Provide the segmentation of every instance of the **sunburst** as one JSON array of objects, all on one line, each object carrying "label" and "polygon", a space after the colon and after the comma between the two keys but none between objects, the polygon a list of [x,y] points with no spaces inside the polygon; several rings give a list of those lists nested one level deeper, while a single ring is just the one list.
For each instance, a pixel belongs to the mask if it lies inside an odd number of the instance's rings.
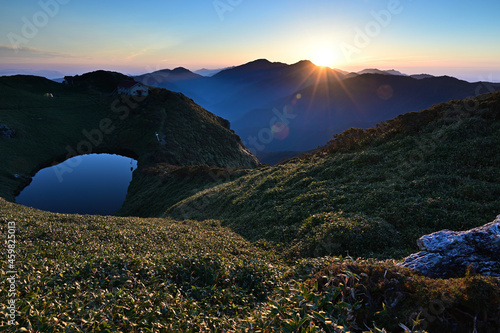
[{"label": "sunburst", "polygon": [[333,67],[335,63],[335,57],[334,52],[330,49],[326,47],[322,48],[320,48],[316,50],[314,54],[312,56],[311,60],[315,65],[323,67]]}]

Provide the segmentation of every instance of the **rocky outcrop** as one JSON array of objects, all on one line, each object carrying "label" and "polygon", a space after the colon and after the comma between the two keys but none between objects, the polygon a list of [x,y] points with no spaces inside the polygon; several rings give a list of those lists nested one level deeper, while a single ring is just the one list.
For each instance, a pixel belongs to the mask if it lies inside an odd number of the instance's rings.
[{"label": "rocky outcrop", "polygon": [[15,134],[15,130],[10,128],[5,125],[1,125],[0,123],[0,137],[5,137],[3,138],[11,139]]},{"label": "rocky outcrop", "polygon": [[417,244],[421,251],[407,257],[401,265],[418,271],[430,277],[439,277],[444,278],[465,276],[467,269],[476,274],[500,277],[500,214],[496,220],[480,227],[466,231],[460,232],[445,230],[426,235],[417,240]]}]

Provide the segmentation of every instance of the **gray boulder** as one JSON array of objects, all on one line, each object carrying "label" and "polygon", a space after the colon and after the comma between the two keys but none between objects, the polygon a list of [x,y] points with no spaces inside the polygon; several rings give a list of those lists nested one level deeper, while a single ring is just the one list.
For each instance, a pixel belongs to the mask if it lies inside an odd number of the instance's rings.
[{"label": "gray boulder", "polygon": [[5,138],[10,139],[15,135],[15,130],[10,128],[5,125],[1,125],[0,123],[0,136]]},{"label": "gray boulder", "polygon": [[424,236],[417,240],[417,244],[421,251],[412,255],[408,256],[400,266],[407,267],[418,271],[427,276],[443,278],[456,277],[464,276],[468,268],[472,273],[490,276],[500,277],[500,214],[496,220],[482,226],[467,231],[457,232],[448,230],[444,230]]}]

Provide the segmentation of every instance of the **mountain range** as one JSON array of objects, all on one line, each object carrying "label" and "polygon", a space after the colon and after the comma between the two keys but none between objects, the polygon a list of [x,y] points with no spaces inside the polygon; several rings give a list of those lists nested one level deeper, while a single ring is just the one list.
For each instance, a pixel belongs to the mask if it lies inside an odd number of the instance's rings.
[{"label": "mountain range", "polygon": [[204,76],[210,77],[222,71],[233,67],[226,67],[228,68],[211,69],[203,68],[199,70],[194,71],[194,73]]},{"label": "mountain range", "polygon": [[[78,76],[71,85],[59,84],[41,77],[17,76],[0,78],[0,217],[2,231],[8,234],[14,258],[9,256],[3,274],[11,286],[0,290],[2,300],[17,296],[16,325],[1,323],[8,331],[41,332],[228,331],[263,332],[298,331],[391,332],[405,331],[420,332],[499,332],[498,305],[500,286],[498,278],[479,275],[474,266],[458,264],[452,279],[437,279],[398,265],[403,258],[416,251],[419,236],[444,229],[462,231],[491,221],[500,210],[500,92],[480,95],[472,99],[449,101],[418,112],[405,113],[368,129],[348,129],[314,151],[273,166],[261,166],[229,126],[227,121],[203,109],[181,93],[152,87],[144,99],[116,93],[116,84],[132,78],[119,73],[99,71]],[[122,153],[138,160],[123,208],[114,216],[63,214],[46,212],[13,203],[16,189],[25,185],[39,168],[75,155],[92,152]],[[329,105],[314,104],[316,98],[350,103],[362,110],[374,104],[386,109],[385,117],[398,110],[397,103],[424,103],[419,99],[471,91],[468,83],[447,77],[418,80],[399,75],[365,74],[342,80],[340,71],[318,69],[305,62],[294,68],[299,74],[303,65],[319,77],[317,86],[307,85],[280,99],[275,117],[288,124],[291,137],[296,123],[321,126],[295,110],[310,106],[311,110]],[[274,64],[262,71],[251,69],[255,86],[276,69]],[[181,69],[175,75],[207,80]],[[273,126],[274,133],[284,138],[284,126]],[[488,84],[477,85],[474,95],[488,89]],[[234,74],[223,71],[213,76]]]},{"label": "mountain range", "polygon": [[166,69],[138,76],[134,78],[145,84],[180,92],[191,98],[198,104],[231,122],[231,127],[255,155],[270,157],[268,153],[286,151],[308,151],[327,141],[335,134],[352,127],[366,128],[403,113],[424,109],[436,104],[451,100],[473,97],[479,94],[500,90],[500,83],[479,82],[473,83],[446,76],[437,77],[427,74],[406,75],[394,69],[385,71],[374,69],[368,69],[355,73],[318,66],[306,60],[291,65],[260,59],[242,65],[222,70],[210,77],[199,75],[181,67],[172,70]]}]

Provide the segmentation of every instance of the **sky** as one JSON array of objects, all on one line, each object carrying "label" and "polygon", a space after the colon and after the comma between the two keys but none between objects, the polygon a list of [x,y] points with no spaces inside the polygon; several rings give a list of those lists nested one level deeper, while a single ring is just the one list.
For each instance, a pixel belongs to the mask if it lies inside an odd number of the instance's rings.
[{"label": "sky", "polygon": [[350,71],[358,71],[366,68],[395,69],[408,74],[427,73],[435,75],[450,75],[471,81],[500,81],[500,0],[469,1],[461,0],[296,0],[150,0],[144,1],[116,0],[24,0],[14,1],[0,0],[0,75],[31,72],[50,77],[79,74],[99,69],[111,70],[129,74],[140,74],[168,68],[184,67],[194,71],[203,68],[213,69],[239,65],[261,58],[290,64],[303,60],[310,60],[317,64]]}]

